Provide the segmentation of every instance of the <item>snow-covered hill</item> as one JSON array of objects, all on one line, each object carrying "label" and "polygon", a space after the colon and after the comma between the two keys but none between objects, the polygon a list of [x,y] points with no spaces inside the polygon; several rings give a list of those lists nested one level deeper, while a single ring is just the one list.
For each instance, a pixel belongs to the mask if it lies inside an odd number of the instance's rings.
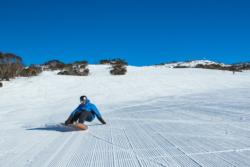
[{"label": "snow-covered hill", "polygon": [[[121,76],[113,76],[109,74],[109,66],[101,65],[89,65],[90,75],[85,77],[56,75],[57,72],[44,72],[37,77],[25,78],[18,78],[9,82],[4,82],[4,87],[0,89],[0,136],[0,163],[10,167],[17,166],[153,166],[250,166],[250,123],[249,103],[250,95],[250,72],[234,73],[227,71],[207,70],[194,68],[186,69],[165,68],[164,66],[137,67],[129,66],[127,75]],[[89,130],[81,132],[69,131],[58,126],[79,103],[79,95],[87,95],[100,109],[108,124],[103,126],[99,125],[97,120],[89,124]]]},{"label": "snow-covered hill", "polygon": [[164,64],[165,67],[172,68],[180,66],[182,67],[193,68],[197,66],[198,65],[212,65],[214,64],[222,66],[228,66],[222,63],[218,63],[213,61],[207,60],[193,60],[195,61],[182,62],[168,63]]}]

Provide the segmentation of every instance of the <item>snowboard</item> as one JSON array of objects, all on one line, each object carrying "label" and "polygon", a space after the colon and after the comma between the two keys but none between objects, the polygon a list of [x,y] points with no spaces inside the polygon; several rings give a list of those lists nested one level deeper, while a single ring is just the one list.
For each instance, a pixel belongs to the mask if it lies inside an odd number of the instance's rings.
[{"label": "snowboard", "polygon": [[62,123],[60,124],[66,127],[68,127],[78,130],[87,130],[88,128],[88,126],[84,124],[80,123],[69,124],[67,125],[64,123]]}]

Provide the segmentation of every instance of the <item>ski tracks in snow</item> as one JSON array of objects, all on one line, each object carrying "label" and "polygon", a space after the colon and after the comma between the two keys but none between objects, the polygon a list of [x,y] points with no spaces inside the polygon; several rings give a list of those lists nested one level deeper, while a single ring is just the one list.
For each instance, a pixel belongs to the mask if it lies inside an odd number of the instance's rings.
[{"label": "ski tracks in snow", "polygon": [[[88,131],[67,131],[63,132],[53,131],[38,128],[31,131],[26,130],[27,134],[39,136],[35,142],[31,142],[25,147],[16,146],[7,157],[11,160],[4,166],[21,166],[34,167],[38,166],[49,167],[80,167],[84,166],[89,167],[120,167],[148,166],[152,167],[156,166],[199,166],[243,166],[241,167],[250,166],[250,126],[248,118],[250,106],[248,101],[250,92],[246,89],[244,94],[236,90],[228,90],[223,92],[199,94],[175,98],[171,97],[160,98],[139,104],[123,105],[126,107],[121,107],[114,110],[115,106],[105,114],[108,125],[101,125],[94,123],[90,124]],[[11,154],[15,152],[19,152],[19,154]]]}]

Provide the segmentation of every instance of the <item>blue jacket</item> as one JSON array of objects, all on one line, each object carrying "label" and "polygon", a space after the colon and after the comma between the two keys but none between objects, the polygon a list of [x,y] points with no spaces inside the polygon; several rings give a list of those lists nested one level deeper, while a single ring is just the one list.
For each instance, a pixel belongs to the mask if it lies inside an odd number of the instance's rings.
[{"label": "blue jacket", "polygon": [[83,111],[84,110],[88,111],[86,112],[90,112],[92,113],[91,116],[87,117],[86,121],[90,122],[94,120],[96,116],[99,120],[99,118],[103,118],[102,117],[99,111],[95,105],[89,102],[91,101],[87,99],[87,100],[86,104],[80,104],[70,115],[70,117],[74,117],[74,115],[79,113]]}]

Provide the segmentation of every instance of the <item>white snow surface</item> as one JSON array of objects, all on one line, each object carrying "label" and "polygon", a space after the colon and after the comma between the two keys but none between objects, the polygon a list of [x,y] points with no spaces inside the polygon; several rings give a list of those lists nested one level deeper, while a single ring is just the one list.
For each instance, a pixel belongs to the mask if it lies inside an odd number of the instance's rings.
[{"label": "white snow surface", "polygon": [[164,66],[169,68],[173,68],[177,66],[182,66],[190,68],[194,68],[195,67],[199,64],[206,65],[217,64],[223,66],[229,66],[224,64],[208,60],[193,60],[195,61],[180,62],[172,63],[168,63],[164,64]]},{"label": "white snow surface", "polygon": [[[104,167],[120,166],[124,167],[135,166],[169,166],[173,167],[182,166],[250,166],[250,72],[235,73],[224,71],[197,69],[175,69],[158,66],[140,67],[128,66],[128,73],[123,76],[113,76],[109,74],[109,66],[101,65],[89,65],[90,75],[85,77],[56,75],[56,72],[44,72],[37,77],[25,78],[18,78],[9,82],[4,82],[4,86],[0,90],[0,166],[7,167],[26,166],[30,167],[47,166],[59,167],[66,166],[73,167],[78,166],[95,167],[99,166]],[[60,126],[59,123],[64,121],[79,103],[79,96],[84,94],[88,96],[91,101],[97,105],[107,123],[106,125],[102,125],[96,120],[90,123],[86,123],[90,128],[86,131],[76,131]]]}]

